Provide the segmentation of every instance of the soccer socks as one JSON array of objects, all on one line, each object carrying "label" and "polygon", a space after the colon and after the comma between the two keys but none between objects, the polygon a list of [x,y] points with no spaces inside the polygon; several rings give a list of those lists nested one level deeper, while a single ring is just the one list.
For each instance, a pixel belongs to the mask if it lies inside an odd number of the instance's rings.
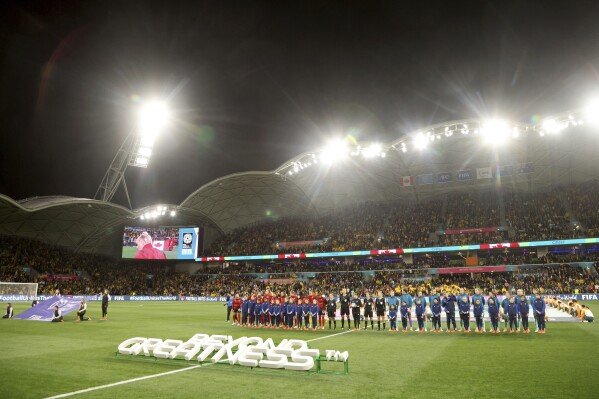
[{"label": "soccer socks", "polygon": [[383,330],[387,329],[386,328],[386,322],[383,322]]},{"label": "soccer socks", "polygon": [[374,328],[374,323],[372,319],[371,321],[371,330],[375,329]]}]

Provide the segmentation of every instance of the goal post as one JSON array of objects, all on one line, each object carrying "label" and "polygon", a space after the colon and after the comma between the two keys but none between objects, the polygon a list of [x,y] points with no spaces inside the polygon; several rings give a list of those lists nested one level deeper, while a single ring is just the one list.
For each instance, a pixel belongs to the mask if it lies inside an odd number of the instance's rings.
[{"label": "goal post", "polygon": [[0,282],[0,296],[2,299],[2,301],[31,301],[37,297],[38,283],[27,283],[5,282]]}]

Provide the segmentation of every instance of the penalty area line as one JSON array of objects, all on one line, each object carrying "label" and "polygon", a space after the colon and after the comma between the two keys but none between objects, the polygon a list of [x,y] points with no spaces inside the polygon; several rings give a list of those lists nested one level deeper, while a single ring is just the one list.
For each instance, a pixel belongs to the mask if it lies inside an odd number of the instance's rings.
[{"label": "penalty area line", "polygon": [[150,375],[127,380],[117,382],[99,386],[89,388],[67,393],[57,395],[45,398],[46,399],[55,399],[67,397],[98,390],[131,383],[144,380],[182,372],[201,367],[201,365],[195,365],[181,369]]}]

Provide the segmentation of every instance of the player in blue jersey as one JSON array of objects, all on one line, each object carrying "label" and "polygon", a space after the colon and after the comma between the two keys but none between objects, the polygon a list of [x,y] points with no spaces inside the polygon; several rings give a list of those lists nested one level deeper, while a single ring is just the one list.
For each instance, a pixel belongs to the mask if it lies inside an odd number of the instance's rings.
[{"label": "player in blue jersey", "polygon": [[255,310],[256,300],[255,295],[252,294],[247,302],[248,302],[248,326],[254,326],[255,324],[255,316],[254,312]]},{"label": "player in blue jersey", "polygon": [[515,301],[515,297],[511,296],[509,300],[508,309],[507,313],[509,319],[510,333],[518,332],[517,328],[518,312],[518,305]]},{"label": "player in blue jersey", "polygon": [[538,333],[545,334],[545,318],[546,306],[545,302],[541,297],[539,293],[537,292],[535,299],[533,303],[533,311],[539,327]]},{"label": "player in blue jersey", "polygon": [[431,306],[432,320],[432,332],[442,332],[441,320],[441,316],[442,308],[440,302],[440,297],[433,297],[433,301]]},{"label": "player in blue jersey", "polygon": [[490,297],[488,301],[488,312],[491,323],[491,332],[496,334],[499,333],[499,310],[500,308],[495,297]]},{"label": "player in blue jersey", "polygon": [[458,303],[460,318],[462,322],[463,330],[466,334],[470,332],[470,303],[467,297],[466,296],[462,296],[462,300]]},{"label": "player in blue jersey", "polygon": [[305,296],[304,301],[304,302],[302,306],[302,313],[304,324],[304,330],[308,330],[310,326],[310,310],[311,306],[309,302],[309,298]]},{"label": "player in blue jersey", "polygon": [[509,305],[510,301],[510,296],[509,291],[505,293],[505,297],[504,298],[501,302],[500,314],[502,318],[504,323],[504,327],[502,332],[507,332],[507,327],[509,319],[508,310]]},{"label": "player in blue jersey", "polygon": [[415,313],[417,318],[418,328],[418,332],[422,333],[423,331],[424,333],[424,322],[426,315],[426,303],[424,297],[420,296],[418,296],[415,300]]},{"label": "player in blue jersey", "polygon": [[410,330],[414,331],[413,330],[413,326],[411,316],[412,309],[413,303],[413,299],[411,295],[407,293],[407,292],[406,288],[402,289],[402,294],[400,298],[400,301],[405,302],[408,308],[408,321],[410,326]]},{"label": "player in blue jersey", "polygon": [[[483,314],[482,316],[484,320],[484,309],[485,303],[486,305],[485,299],[480,288],[475,288],[475,292],[473,296],[472,297],[472,304],[476,304],[476,300],[480,300],[483,310]],[[480,331],[484,333],[487,330],[484,328],[484,324],[483,322],[483,327]]]},{"label": "player in blue jersey", "polygon": [[[456,333],[456,322],[455,317],[457,297],[450,293],[446,293],[442,301],[442,307],[446,313],[447,333]],[[453,324],[453,330],[451,327]]]},{"label": "player in blue jersey", "polygon": [[[462,303],[462,300],[465,296],[467,299],[469,305],[470,303],[470,298],[467,292],[465,292],[464,288],[460,288],[459,291],[458,295],[456,297],[456,303],[459,308],[459,304]],[[462,319],[460,316],[460,327],[459,331],[463,330],[463,328],[464,328]]]},{"label": "player in blue jersey", "polygon": [[473,299],[474,304],[473,307],[473,312],[475,319],[476,325],[475,329],[476,333],[483,333],[484,329],[483,319],[484,315],[484,306],[479,297],[475,300]]},{"label": "player in blue jersey", "polygon": [[522,294],[520,300],[520,302],[518,306],[518,310],[522,324],[523,332],[527,334],[530,332],[529,329],[529,324],[528,319],[530,308],[528,301],[524,294]]},{"label": "player in blue jersey", "polygon": [[247,325],[248,321],[249,302],[249,298],[247,294],[242,297],[243,301],[241,307],[241,326],[244,327]]},{"label": "player in blue jersey", "polygon": [[318,300],[313,298],[313,302],[310,308],[310,312],[312,323],[312,330],[316,330],[317,324],[318,323],[319,311]]},{"label": "player in blue jersey", "polygon": [[389,310],[387,317],[389,319],[390,325],[390,332],[397,332],[397,311],[395,305],[390,305]]},{"label": "player in blue jersey", "polygon": [[262,326],[266,328],[270,326],[269,312],[270,314],[270,303],[267,298],[264,298],[264,300],[261,305],[261,312]]},{"label": "player in blue jersey", "polygon": [[402,323],[402,333],[405,333],[407,330],[408,320],[410,317],[410,309],[407,304],[405,300],[401,302],[400,311],[400,315]]}]

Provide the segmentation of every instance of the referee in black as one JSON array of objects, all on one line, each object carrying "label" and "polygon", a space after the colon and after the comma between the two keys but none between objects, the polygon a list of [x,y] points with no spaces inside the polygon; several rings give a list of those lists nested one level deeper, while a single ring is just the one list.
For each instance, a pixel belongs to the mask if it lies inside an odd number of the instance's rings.
[{"label": "referee in black", "polygon": [[373,307],[375,302],[373,298],[371,296],[369,292],[367,292],[363,304],[364,302],[364,311],[365,329],[367,329],[368,325],[368,320],[370,320],[371,324],[371,328],[373,331],[374,327],[373,316]]},{"label": "referee in black", "polygon": [[346,289],[342,288],[339,300],[340,304],[341,324],[341,330],[345,329],[344,328],[345,316],[347,316],[348,329],[351,329],[350,320],[350,309],[349,311],[350,306],[351,298]]},{"label": "referee in black", "polygon": [[110,299],[109,297],[108,290],[106,289],[104,289],[102,297],[102,302],[101,306],[102,308],[102,316],[101,320],[107,320],[107,312],[109,300]]},{"label": "referee in black", "polygon": [[327,298],[326,308],[328,320],[329,330],[331,329],[331,323],[333,322],[335,331],[336,329],[337,324],[336,323],[336,319],[337,301],[332,292],[331,294],[330,292],[328,300]]}]

